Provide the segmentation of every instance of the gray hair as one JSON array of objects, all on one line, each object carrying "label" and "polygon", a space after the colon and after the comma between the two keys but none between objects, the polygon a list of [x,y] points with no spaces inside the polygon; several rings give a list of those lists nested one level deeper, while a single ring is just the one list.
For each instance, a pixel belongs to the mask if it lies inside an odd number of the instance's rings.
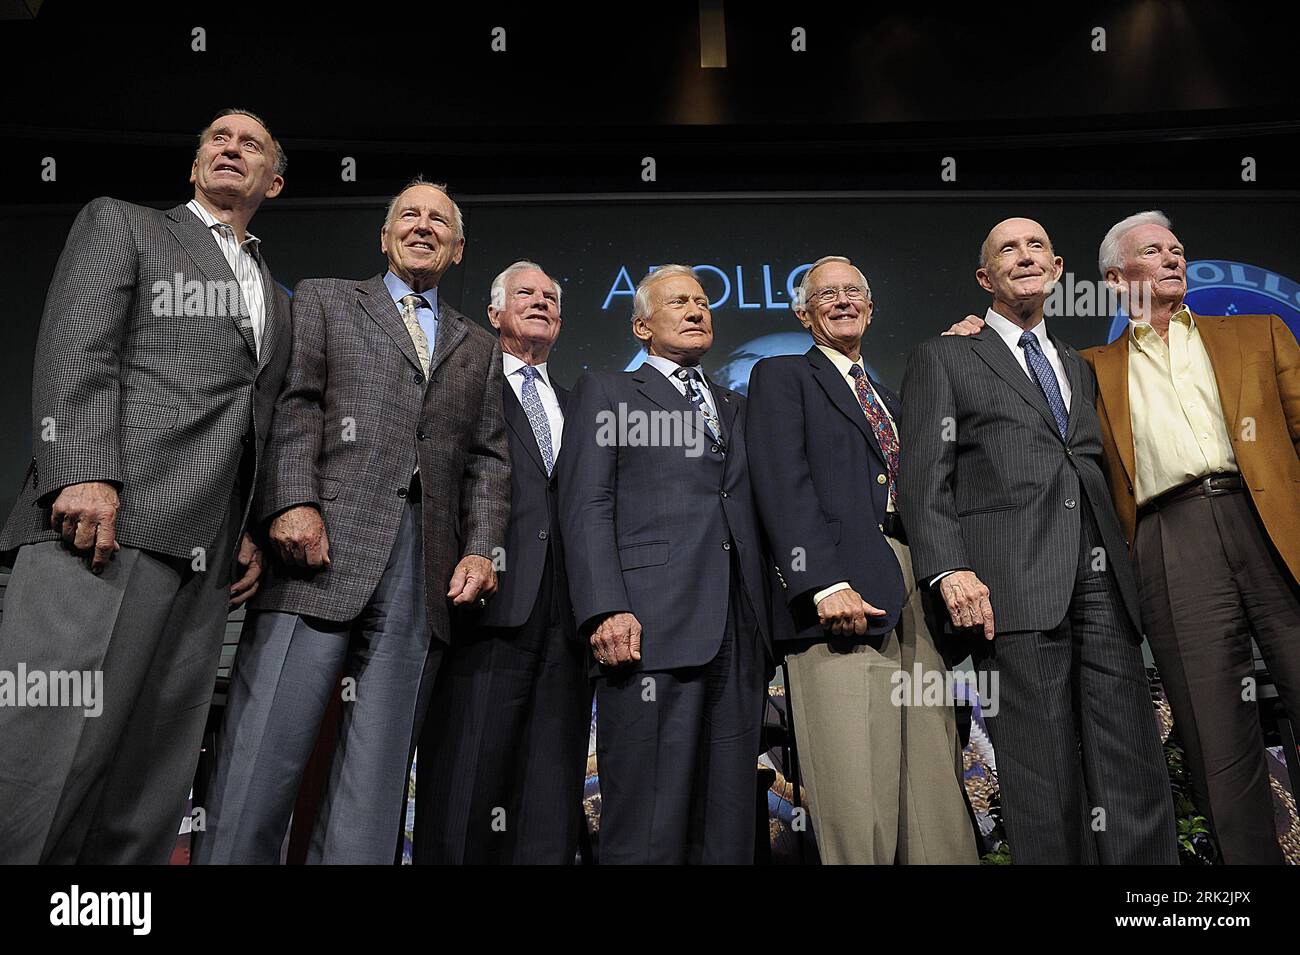
[{"label": "gray hair", "polygon": [[506,283],[510,276],[524,271],[535,270],[550,278],[556,293],[556,307],[559,312],[562,296],[562,290],[560,284],[553,278],[537,263],[527,260],[518,260],[510,265],[495,277],[490,288],[490,306],[499,311],[505,307]]},{"label": "gray hair", "polygon": [[196,158],[207,134],[218,121],[228,116],[239,115],[245,116],[262,125],[270,137],[275,153],[273,168],[275,174],[283,176],[287,168],[287,155],[282,145],[272,134],[269,126],[261,117],[249,110],[240,108],[226,108],[219,111],[198,135],[199,146],[196,150]]},{"label": "gray hair", "polygon": [[454,238],[459,241],[465,237],[462,211],[456,202],[451,198],[446,184],[427,181],[422,175],[418,175],[403,186],[401,190],[389,201],[385,216],[385,228],[390,222],[399,198],[409,189],[418,186],[427,186],[440,192],[450,200],[453,208],[453,218]]},{"label": "gray hair", "polygon": [[698,281],[698,275],[692,267],[676,264],[667,264],[660,267],[648,273],[637,285],[634,296],[634,306],[632,321],[647,318],[651,312],[650,307],[649,290],[652,285],[661,280],[675,276],[688,276]]},{"label": "gray hair", "polygon": [[1171,221],[1162,211],[1150,210],[1131,215],[1119,221],[1108,230],[1100,245],[1098,264],[1103,278],[1109,268],[1123,269],[1123,255],[1120,249],[1120,241],[1125,234],[1135,228],[1145,225],[1157,225],[1171,230]]},{"label": "gray hair", "polygon": [[827,255],[816,260],[805,273],[799,287],[796,300],[791,303],[791,309],[797,312],[805,308],[812,286],[812,275],[818,268],[831,263],[842,263],[850,266],[859,274],[868,301],[871,297],[870,286],[861,270],[851,262],[848,257],[836,255]]}]

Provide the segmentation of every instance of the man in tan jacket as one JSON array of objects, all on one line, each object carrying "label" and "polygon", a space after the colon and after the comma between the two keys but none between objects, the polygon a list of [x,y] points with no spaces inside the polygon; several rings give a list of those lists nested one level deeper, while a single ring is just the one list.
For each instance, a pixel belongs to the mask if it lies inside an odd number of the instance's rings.
[{"label": "man in tan jacket", "polygon": [[[1118,515],[1132,548],[1141,597],[1143,625],[1184,744],[1196,802],[1209,821],[1225,862],[1232,864],[1282,863],[1275,834],[1268,771],[1256,712],[1251,637],[1256,639],[1287,713],[1300,715],[1300,349],[1284,322],[1271,315],[1197,316],[1186,306],[1186,256],[1163,213],[1141,212],[1116,223],[1102,240],[1098,264],[1108,285],[1117,291],[1131,318],[1128,330],[1112,343],[1081,352],[1096,374],[1107,474]],[[980,326],[969,317],[952,331],[971,332]]]}]

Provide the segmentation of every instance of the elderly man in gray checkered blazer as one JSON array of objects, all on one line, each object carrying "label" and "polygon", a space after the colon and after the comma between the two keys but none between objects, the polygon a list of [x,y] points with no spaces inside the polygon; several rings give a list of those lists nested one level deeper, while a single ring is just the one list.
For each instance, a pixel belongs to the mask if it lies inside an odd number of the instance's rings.
[{"label": "elderly man in gray checkered blazer", "polygon": [[284,153],[263,122],[244,110],[225,110],[203,131],[190,173],[195,199],[164,212],[102,197],[85,206],[74,223],[49,288],[38,341],[33,380],[33,456],[17,503],[0,537],[0,551],[17,550],[0,629],[0,672],[36,674],[89,687],[94,699],[52,700],[40,707],[0,706],[0,863],[163,863],[173,849],[194,772],[217,668],[228,606],[241,604],[257,589],[262,556],[245,529],[276,396],[287,364],[291,337],[288,296],[275,285],[249,223],[260,204],[283,189]]},{"label": "elderly man in gray checkered blazer", "polygon": [[194,840],[197,862],[276,863],[302,776],[331,694],[342,692],[341,730],[308,856],[310,862],[392,864],[401,830],[411,755],[449,634],[452,612],[477,614],[496,589],[495,558],[504,543],[510,500],[510,468],[502,403],[502,354],[496,337],[440,300],[438,283],[448,268],[462,259],[464,235],[461,213],[442,186],[416,179],[392,201],[379,237],[389,271],[364,281],[307,280],[295,289],[293,355],[277,409],[259,501],[259,519],[270,520],[270,535],[278,553],[241,640],[206,806],[208,828]]}]

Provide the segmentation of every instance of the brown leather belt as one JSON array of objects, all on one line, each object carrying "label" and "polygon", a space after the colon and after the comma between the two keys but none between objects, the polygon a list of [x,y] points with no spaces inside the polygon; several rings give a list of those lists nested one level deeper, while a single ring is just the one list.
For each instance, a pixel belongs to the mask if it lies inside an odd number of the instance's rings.
[{"label": "brown leather belt", "polygon": [[1245,486],[1239,474],[1226,474],[1197,479],[1174,488],[1159,495],[1139,508],[1137,513],[1139,518],[1183,500],[1203,496],[1207,497],[1225,494],[1242,492]]}]

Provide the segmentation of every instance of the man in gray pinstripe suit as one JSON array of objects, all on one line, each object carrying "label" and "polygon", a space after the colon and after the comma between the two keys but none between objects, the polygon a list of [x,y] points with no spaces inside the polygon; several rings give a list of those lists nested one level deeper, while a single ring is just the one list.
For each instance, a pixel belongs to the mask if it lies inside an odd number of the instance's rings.
[{"label": "man in gray pinstripe suit", "polygon": [[389,271],[364,281],[306,280],[295,289],[293,354],[277,408],[258,508],[278,552],[240,643],[207,802],[207,830],[194,841],[197,862],[275,863],[323,714],[344,670],[342,728],[308,855],[309,862],[392,864],[404,811],[411,754],[449,633],[452,607],[481,608],[497,587],[493,560],[504,542],[510,499],[510,469],[502,404],[503,361],[497,338],[439,299],[439,279],[462,256],[464,236],[461,212],[442,187],[417,179],[392,201],[379,240]]},{"label": "man in gray pinstripe suit", "polygon": [[287,296],[274,283],[248,224],[262,202],[283,189],[284,153],[262,122],[248,112],[227,109],[203,131],[191,171],[194,200],[164,212],[102,197],[77,216],[49,288],[33,374],[33,456],[20,497],[0,538],[0,551],[18,548],[0,630],[0,671],[101,673],[105,696],[98,716],[71,707],[0,708],[0,862],[163,863],[175,844],[213,688],[228,605],[243,603],[256,590],[262,557],[244,528],[276,394],[287,363],[291,333]]},{"label": "man in gray pinstripe suit", "polygon": [[998,673],[998,715],[985,718],[995,749],[1009,842],[1016,863],[1177,863],[1177,848],[1171,796],[1141,658],[1136,584],[1102,469],[1101,429],[1094,407],[1096,378],[1075,351],[1046,332],[1042,306],[1064,266],[1040,223],[1015,217],[995,225],[982,246],[977,281],[993,298],[983,331],[967,338],[932,338],[913,351],[904,380],[899,500],[908,527],[916,576],[942,601],[955,629],[976,635],[971,653],[981,671]]}]

